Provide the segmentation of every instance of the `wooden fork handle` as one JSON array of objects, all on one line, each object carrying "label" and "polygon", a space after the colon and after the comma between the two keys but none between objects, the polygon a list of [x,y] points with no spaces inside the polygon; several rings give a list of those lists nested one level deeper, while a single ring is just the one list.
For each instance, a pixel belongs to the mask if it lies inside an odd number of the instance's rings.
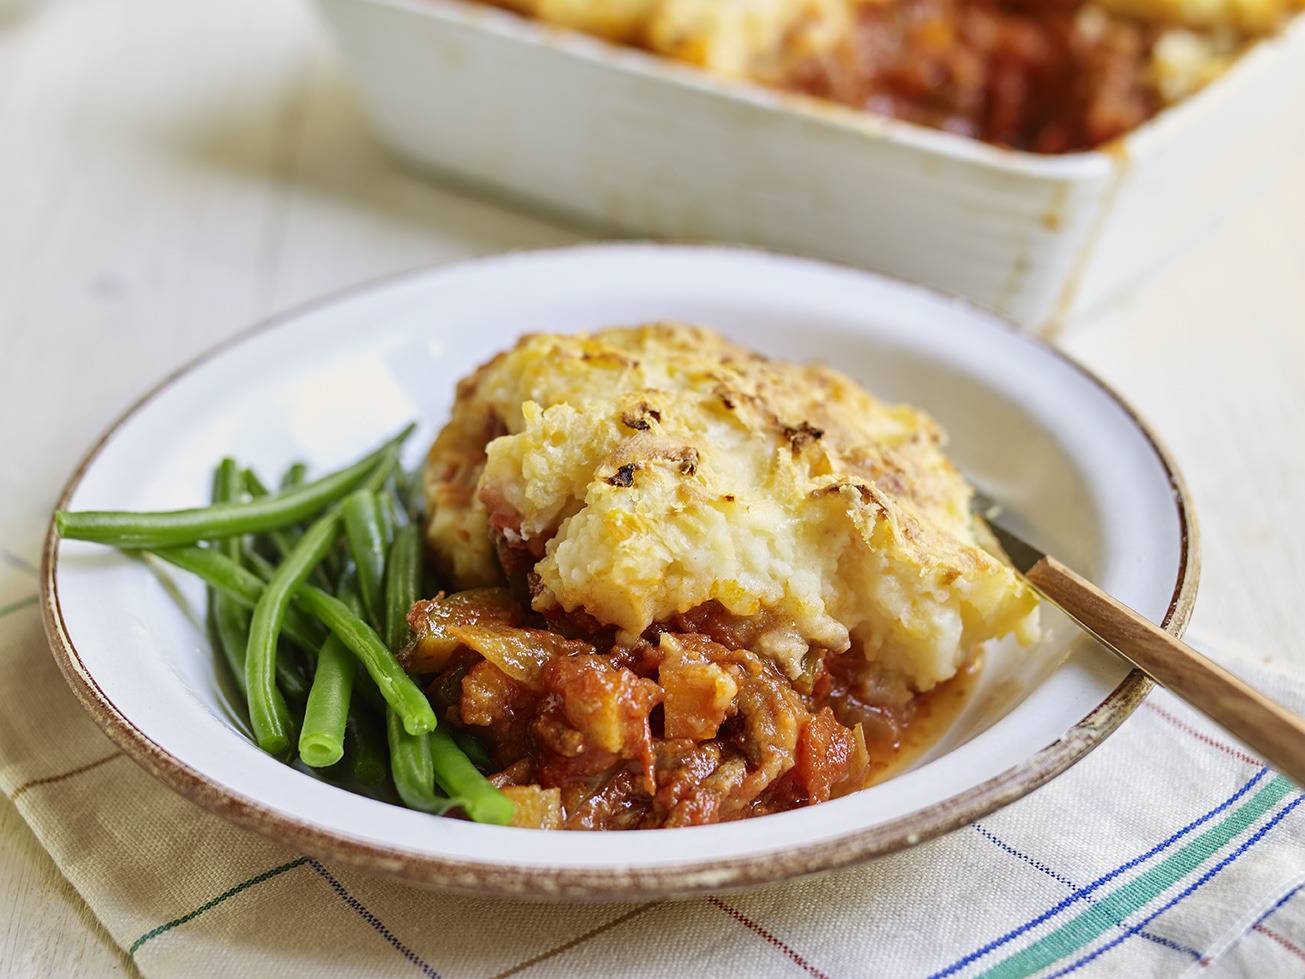
[{"label": "wooden fork handle", "polygon": [[1025,573],[1028,580],[1040,593],[1077,621],[1080,625],[1184,701],[1215,721],[1299,786],[1305,786],[1305,721],[1281,706],[1110,596],[1051,556],[1043,557]]}]

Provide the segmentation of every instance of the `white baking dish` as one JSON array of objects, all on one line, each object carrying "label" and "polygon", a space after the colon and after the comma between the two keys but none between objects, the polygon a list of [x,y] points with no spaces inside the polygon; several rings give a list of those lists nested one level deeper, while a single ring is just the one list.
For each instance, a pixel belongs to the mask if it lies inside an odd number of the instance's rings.
[{"label": "white baking dish", "polygon": [[1108,299],[1174,253],[1305,151],[1305,16],[1279,37],[1262,43],[1217,83],[1104,150],[1052,157],[1004,150],[980,142],[728,79],[462,0],[317,0],[334,27],[381,137],[403,158],[594,224],[627,233],[749,243],[868,267],[965,297],[1031,329],[1047,330]]}]

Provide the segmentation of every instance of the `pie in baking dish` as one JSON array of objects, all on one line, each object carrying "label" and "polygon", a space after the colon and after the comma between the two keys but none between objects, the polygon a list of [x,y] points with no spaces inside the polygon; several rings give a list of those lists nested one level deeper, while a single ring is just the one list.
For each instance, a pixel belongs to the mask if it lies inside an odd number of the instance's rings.
[{"label": "pie in baking dish", "polygon": [[1305,4],[1302,0],[486,0],[534,18],[636,46],[722,74],[739,77],[1018,148],[1044,152],[1062,152],[1095,147],[1122,134],[1216,78],[1256,39],[1271,33]]}]

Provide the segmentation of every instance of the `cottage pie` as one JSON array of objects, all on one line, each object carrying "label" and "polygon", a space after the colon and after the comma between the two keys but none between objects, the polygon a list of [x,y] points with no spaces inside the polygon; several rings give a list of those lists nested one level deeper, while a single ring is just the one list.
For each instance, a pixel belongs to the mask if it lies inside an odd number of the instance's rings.
[{"label": "cottage pie", "polygon": [[424,475],[428,547],[447,590],[415,606],[409,619],[416,639],[402,657],[447,722],[487,743],[498,783],[516,802],[518,823],[549,828],[632,828],[710,823],[816,803],[865,786],[902,745],[912,724],[973,665],[985,642],[1011,634],[1027,642],[1037,635],[1036,597],[1006,563],[984,549],[969,507],[972,490],[942,453],[939,426],[914,408],[884,404],[834,369],[774,362],[693,326],[659,324],[579,335],[531,335],[460,382],[451,418],[431,448]]},{"label": "cottage pie", "polygon": [[1097,146],[1125,132],[1217,77],[1251,42],[1276,30],[1305,0],[485,0],[537,19],[629,44],[714,71],[1019,148],[1043,152],[1063,152]]}]

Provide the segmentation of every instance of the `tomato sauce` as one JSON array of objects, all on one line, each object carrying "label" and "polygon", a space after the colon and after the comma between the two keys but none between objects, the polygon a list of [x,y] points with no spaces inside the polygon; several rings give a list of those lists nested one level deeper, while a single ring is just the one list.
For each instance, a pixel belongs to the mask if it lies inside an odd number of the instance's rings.
[{"label": "tomato sauce", "polygon": [[861,7],[849,37],[835,50],[799,63],[784,81],[784,87],[877,113],[1020,149],[1054,154],[1094,147],[1132,130],[1162,107],[1149,75],[1150,54],[1158,33],[1154,27],[1127,20],[1100,18],[1087,30],[1079,18],[1085,0],[900,0]]},{"label": "tomato sauce", "polygon": [[685,826],[727,821],[820,803],[868,786],[905,766],[943,733],[967,698],[977,666],[927,693],[915,695],[886,679],[859,653],[812,650],[799,677],[786,676],[771,660],[748,649],[767,622],[732,616],[714,602],[654,626],[632,645],[614,644],[609,630],[586,631],[584,618],[548,623],[514,602],[510,590],[503,588],[470,591],[419,602],[408,617],[416,638],[402,658],[407,670],[421,679],[442,722],[480,738],[494,764],[493,781],[516,801],[519,825],[586,830]]}]

